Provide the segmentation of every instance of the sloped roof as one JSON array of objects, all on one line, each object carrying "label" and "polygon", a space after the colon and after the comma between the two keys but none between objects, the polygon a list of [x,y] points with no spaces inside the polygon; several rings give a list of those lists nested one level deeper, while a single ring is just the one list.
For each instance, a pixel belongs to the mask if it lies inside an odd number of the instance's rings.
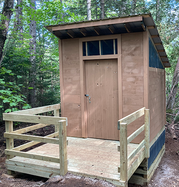
[{"label": "sloped roof", "polygon": [[93,36],[107,35],[116,34],[139,32],[145,31],[146,29],[147,28],[155,46],[165,68],[170,67],[171,67],[166,53],[160,37],[157,28],[151,15],[152,14],[143,14],[139,15],[132,15],[124,17],[119,17],[106,19],[98,20],[93,20],[81,22],[67,23],[63,24],[46,26],[45,28],[49,30],[51,32],[57,37],[61,39],[75,38],[79,38]]}]

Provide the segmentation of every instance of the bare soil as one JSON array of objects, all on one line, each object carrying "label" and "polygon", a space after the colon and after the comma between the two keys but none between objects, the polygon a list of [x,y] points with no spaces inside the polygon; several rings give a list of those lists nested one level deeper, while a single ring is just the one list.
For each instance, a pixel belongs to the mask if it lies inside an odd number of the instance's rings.
[{"label": "bare soil", "polygon": [[[0,124],[0,187],[115,187],[115,186],[107,182],[101,180],[84,177],[75,176],[69,173],[64,177],[51,178],[50,181],[44,178],[36,177],[31,175],[16,173],[12,177],[7,175],[7,171],[5,165],[5,160],[6,160],[4,152],[5,148],[5,139],[3,138],[4,128],[4,124]],[[178,140],[174,140],[171,136],[167,130],[166,133],[166,151],[159,166],[155,172],[153,177],[148,185],[150,187],[179,187],[179,174],[178,176],[179,170],[179,130],[175,133],[177,134]],[[29,133],[32,134],[41,135],[43,136],[54,132],[54,128],[51,126],[45,127]],[[21,145],[23,143],[28,141],[16,140],[15,142],[15,146]],[[27,126],[26,124],[21,124],[14,128],[16,129],[21,128]],[[140,187],[142,186],[129,184],[129,187]]]}]

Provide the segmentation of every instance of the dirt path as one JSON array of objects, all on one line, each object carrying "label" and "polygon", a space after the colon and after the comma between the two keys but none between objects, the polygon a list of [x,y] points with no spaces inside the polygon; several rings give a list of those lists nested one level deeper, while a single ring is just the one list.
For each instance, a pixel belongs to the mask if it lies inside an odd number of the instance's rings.
[{"label": "dirt path", "polygon": [[[5,156],[3,152],[4,152],[5,146],[5,141],[2,135],[4,131],[4,127],[0,125],[0,182],[0,187],[84,187],[113,187],[115,186],[111,184],[104,181],[99,180],[95,179],[91,179],[82,177],[77,177],[73,175],[69,174],[64,178],[61,178],[57,180],[53,184],[48,182],[47,179],[42,178],[24,174],[16,174],[14,178],[9,178],[8,174],[6,176],[7,171],[5,165]],[[168,132],[166,132],[166,151],[159,166],[155,172],[153,177],[150,182],[148,186],[151,187],[179,187],[179,140],[173,140]],[[133,185],[129,184],[129,187],[141,187],[137,185]],[[45,134],[47,133],[48,129],[44,129],[46,130],[43,130]],[[179,138],[179,132],[177,135],[178,135]],[[51,129],[50,132],[51,134]],[[40,132],[35,132],[38,133]]]}]

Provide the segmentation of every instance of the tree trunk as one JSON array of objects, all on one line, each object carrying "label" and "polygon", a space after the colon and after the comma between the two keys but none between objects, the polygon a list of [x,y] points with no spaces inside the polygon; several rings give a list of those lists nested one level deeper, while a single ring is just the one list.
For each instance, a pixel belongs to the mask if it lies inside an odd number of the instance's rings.
[{"label": "tree trunk", "polygon": [[2,59],[3,55],[3,50],[7,35],[8,30],[11,17],[13,13],[12,8],[13,10],[14,4],[14,0],[5,0],[4,3],[3,9],[2,11],[2,15],[3,15],[5,19],[2,19],[0,25],[0,66],[1,68],[1,64],[3,57]]},{"label": "tree trunk", "polygon": [[91,20],[91,0],[87,0],[87,19],[90,20]]},{"label": "tree trunk", "polygon": [[160,0],[156,0],[156,22],[160,21]]},{"label": "tree trunk", "polygon": [[[32,38],[31,37],[30,44],[30,52],[29,50],[30,56],[31,67],[30,72],[30,78],[29,87],[33,87],[33,89],[30,89],[30,103],[32,107],[35,107],[36,101],[36,92],[35,94],[36,88],[36,24],[35,17],[32,12],[31,16],[30,27],[30,34]],[[35,0],[31,0],[30,8],[34,10],[36,9]]]},{"label": "tree trunk", "polygon": [[167,109],[173,109],[174,103],[175,103],[175,99],[178,87],[179,77],[179,57],[178,60],[175,70],[173,78],[172,85],[169,96],[168,97],[167,102],[167,106],[166,104]]},{"label": "tree trunk", "polygon": [[132,5],[133,8],[132,13],[135,14],[136,12],[136,1],[138,0],[133,0],[133,7]]},{"label": "tree trunk", "polygon": [[22,20],[22,9],[21,4],[22,6],[22,0],[17,0],[16,11],[16,20],[15,24],[14,28],[15,26],[15,31],[18,32],[19,32],[19,37],[20,35],[19,39],[22,40],[23,39],[22,36],[23,31]]},{"label": "tree trunk", "polygon": [[101,0],[101,19],[104,19],[105,18],[104,7],[104,3],[105,5],[104,0]]}]

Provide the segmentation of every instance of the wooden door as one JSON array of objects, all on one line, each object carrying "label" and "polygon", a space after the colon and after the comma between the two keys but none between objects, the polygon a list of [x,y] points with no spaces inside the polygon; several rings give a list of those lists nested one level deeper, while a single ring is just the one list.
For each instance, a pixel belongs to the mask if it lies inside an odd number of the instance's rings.
[{"label": "wooden door", "polygon": [[86,94],[90,96],[86,96],[87,123],[87,131],[88,137],[95,138],[110,139],[115,140],[119,140],[119,133],[117,127],[119,117],[118,116],[119,112],[118,111],[118,73],[117,60],[91,60],[89,61],[85,61],[86,89]]}]

